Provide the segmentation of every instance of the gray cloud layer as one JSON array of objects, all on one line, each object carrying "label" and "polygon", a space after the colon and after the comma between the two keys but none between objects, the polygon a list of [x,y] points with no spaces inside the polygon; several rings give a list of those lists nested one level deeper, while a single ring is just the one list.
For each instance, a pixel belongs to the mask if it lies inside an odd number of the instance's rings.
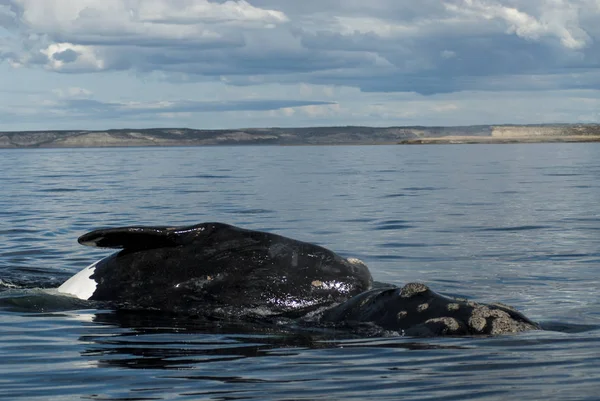
[{"label": "gray cloud layer", "polygon": [[166,102],[153,104],[141,103],[119,103],[103,102],[90,99],[68,99],[57,105],[59,109],[67,109],[74,112],[79,112],[85,115],[92,113],[98,117],[109,116],[112,118],[126,116],[126,117],[137,116],[160,113],[186,113],[209,112],[242,111],[261,111],[276,110],[291,107],[300,107],[304,106],[334,104],[330,102],[287,100],[247,100],[214,102],[192,101]]},{"label": "gray cloud layer", "polygon": [[464,91],[536,90],[598,88],[600,79],[597,68],[600,55],[598,50],[600,3],[594,0],[444,0],[401,1],[397,0],[345,1],[321,0],[286,1],[274,0],[228,1],[176,0],[0,0],[0,24],[6,32],[0,36],[0,57],[16,67],[42,68],[63,73],[74,73],[130,70],[143,73],[161,71],[170,79],[220,80],[233,85],[258,85],[271,82],[328,84],[355,87],[367,92],[416,92],[425,95]]}]

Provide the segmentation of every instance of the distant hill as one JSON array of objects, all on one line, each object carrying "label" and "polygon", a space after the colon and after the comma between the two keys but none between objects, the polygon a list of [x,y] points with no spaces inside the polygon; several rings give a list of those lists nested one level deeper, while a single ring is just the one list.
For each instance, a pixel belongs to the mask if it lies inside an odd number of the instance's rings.
[{"label": "distant hill", "polygon": [[199,146],[222,145],[332,145],[377,144],[457,143],[568,141],[600,141],[600,124],[554,124],[552,125],[503,125],[499,126],[485,125],[454,127],[428,127],[420,126],[398,127],[369,127],[355,126],[292,128],[264,128],[213,130],[201,130],[185,128],[117,129],[102,131],[75,130],[71,131],[36,131],[0,132],[0,148],[42,148],[87,147],[152,146]]}]

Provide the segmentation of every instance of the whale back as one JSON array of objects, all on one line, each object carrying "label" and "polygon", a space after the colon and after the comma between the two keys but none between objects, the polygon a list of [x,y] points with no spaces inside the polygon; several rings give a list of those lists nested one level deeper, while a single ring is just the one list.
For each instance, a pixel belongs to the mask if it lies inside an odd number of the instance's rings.
[{"label": "whale back", "polygon": [[341,302],[370,288],[372,281],[368,268],[358,260],[346,259],[323,247],[270,233],[244,229],[221,223],[205,223],[192,226],[176,227],[125,227],[96,230],[80,237],[78,241],[83,245],[121,249],[122,250],[98,262],[91,277],[96,283],[96,288],[90,299],[102,301],[112,301],[124,307],[210,313],[216,308],[237,310],[252,308],[266,314],[282,314],[308,311]]}]

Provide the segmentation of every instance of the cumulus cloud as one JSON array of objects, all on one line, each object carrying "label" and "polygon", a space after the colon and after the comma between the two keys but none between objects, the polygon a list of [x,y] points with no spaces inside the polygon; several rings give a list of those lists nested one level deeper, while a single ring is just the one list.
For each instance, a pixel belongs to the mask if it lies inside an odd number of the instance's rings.
[{"label": "cumulus cloud", "polygon": [[[369,0],[298,0],[0,0],[0,63],[22,70],[39,71],[76,80],[83,76],[121,76],[126,73],[133,80],[159,80],[178,87],[199,83],[219,83],[226,88],[240,88],[239,93],[261,92],[258,98],[237,103],[229,98],[225,104],[193,103],[180,99],[165,107],[165,113],[194,113],[201,109],[224,113],[238,111],[275,112],[276,116],[322,118],[353,113],[332,88],[354,88],[366,100],[370,94],[405,93],[432,96],[463,92],[544,91],[599,88],[600,36],[600,3],[596,0]],[[81,96],[67,104],[67,92],[61,96],[62,106],[84,113],[130,115],[152,109],[146,99],[137,99],[130,93],[119,93],[117,101],[99,100],[92,95]],[[292,96],[280,98],[264,91],[276,84],[300,88],[295,97],[309,103],[295,104]],[[465,109],[463,105],[447,100],[427,108],[429,112],[448,115]],[[416,114],[408,110],[394,114],[384,106],[369,103],[362,108],[405,120]],[[138,108],[126,105],[130,100],[145,105]],[[74,82],[65,86],[84,87],[84,83]],[[335,104],[321,103],[323,99],[332,100]]]},{"label": "cumulus cloud", "polygon": [[160,71],[190,79],[226,79],[232,84],[255,85],[267,82],[299,82],[355,86],[367,91],[412,91],[426,94],[486,88],[469,77],[529,74],[570,67],[574,61],[593,64],[597,27],[590,15],[600,16],[600,10],[595,0],[541,0],[534,2],[522,0],[426,0],[419,2],[380,0],[368,2],[349,0],[342,6],[334,0],[292,2],[269,1],[145,0],[0,0],[0,24],[19,38],[14,52],[3,51],[4,56],[15,66],[42,66],[49,70],[66,73],[130,70],[141,72]]},{"label": "cumulus cloud", "polygon": [[[546,36],[557,38],[564,47],[572,49],[582,49],[590,39],[586,32],[579,26],[578,13],[587,3],[558,0],[541,1],[536,11],[537,17],[517,8],[518,3],[505,5],[497,1],[473,0],[462,0],[455,3],[447,3],[446,7],[449,11],[469,17],[476,21],[480,19],[489,20],[499,20],[505,24],[507,33],[514,33],[518,36],[533,41],[537,41]],[[587,4],[593,7],[593,2]]]},{"label": "cumulus cloud", "polygon": [[50,69],[57,71],[84,72],[103,70],[104,66],[104,62],[92,47],[72,44],[68,43],[53,43],[46,48],[39,51],[47,57],[46,66]]},{"label": "cumulus cloud", "polygon": [[[253,6],[246,1],[227,1],[223,3],[212,3],[206,0],[196,1],[190,1],[168,2],[153,0],[148,1],[138,2],[139,7],[137,11],[138,17],[141,21],[192,24],[200,22],[257,22],[268,27],[272,24],[286,22],[288,19],[285,14],[279,11],[258,8]],[[131,9],[132,14],[137,12]]]}]

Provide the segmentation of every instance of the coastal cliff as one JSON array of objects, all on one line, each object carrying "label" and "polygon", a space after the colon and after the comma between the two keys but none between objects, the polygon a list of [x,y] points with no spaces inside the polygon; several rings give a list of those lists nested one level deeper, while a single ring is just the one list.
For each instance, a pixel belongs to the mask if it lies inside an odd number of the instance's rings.
[{"label": "coastal cliff", "polygon": [[442,144],[465,143],[528,143],[551,142],[600,142],[600,125],[596,124],[555,124],[551,125],[511,125],[489,126],[489,135],[474,136],[462,134],[456,135],[432,136],[428,136],[412,139],[407,139],[399,142],[403,144]]},{"label": "coastal cliff", "polygon": [[530,125],[524,126],[514,125],[496,126],[486,125],[455,127],[361,127],[357,126],[297,128],[260,128],[225,130],[201,130],[182,128],[122,129],[100,131],[40,131],[0,132],[0,148],[43,148],[96,147],[157,146],[199,146],[222,145],[342,145],[365,144],[413,144],[547,142],[586,141],[600,141],[600,124],[563,124],[561,125]]}]

